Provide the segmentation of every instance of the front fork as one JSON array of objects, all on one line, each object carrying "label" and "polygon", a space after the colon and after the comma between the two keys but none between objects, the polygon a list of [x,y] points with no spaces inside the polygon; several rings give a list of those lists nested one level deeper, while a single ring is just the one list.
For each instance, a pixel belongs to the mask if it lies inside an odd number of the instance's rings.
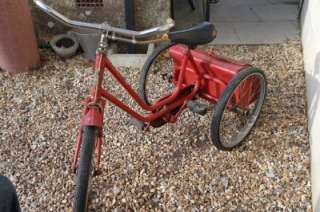
[{"label": "front fork", "polygon": [[102,150],[102,144],[104,140],[103,131],[103,118],[104,110],[106,102],[104,99],[100,99],[98,104],[92,104],[93,100],[91,96],[87,96],[89,97],[86,97],[83,104],[84,106],[81,119],[81,126],[78,132],[76,140],[76,143],[74,147],[74,154],[72,159],[71,168],[71,173],[76,173],[77,166],[80,154],[80,151],[82,142],[83,130],[84,126],[93,126],[98,128],[99,129],[95,140],[95,160],[96,158],[95,165],[95,174],[100,174],[101,172],[101,168],[100,166]]},{"label": "front fork", "polygon": [[84,103],[84,109],[82,113],[81,122],[81,126],[78,132],[76,144],[74,148],[74,155],[72,160],[71,169],[71,173],[76,173],[77,165],[80,153],[81,145],[82,141],[83,129],[84,126],[91,126],[98,127],[99,131],[95,141],[95,150],[96,160],[95,173],[98,174],[101,172],[100,165],[102,149],[103,137],[103,120],[104,110],[106,102],[101,96],[100,91],[101,91],[104,77],[105,62],[104,62],[106,47],[107,49],[107,32],[103,32],[101,38],[97,51],[95,68],[98,72],[97,77],[98,75],[96,86],[91,89],[91,95],[85,98]]}]

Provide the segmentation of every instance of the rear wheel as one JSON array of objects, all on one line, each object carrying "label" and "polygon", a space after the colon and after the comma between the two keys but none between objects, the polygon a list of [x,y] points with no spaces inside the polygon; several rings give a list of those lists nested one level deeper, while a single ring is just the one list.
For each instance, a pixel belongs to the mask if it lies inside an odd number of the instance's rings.
[{"label": "rear wheel", "polygon": [[[210,137],[214,145],[221,150],[230,150],[235,147],[241,145],[244,140],[248,135],[255,124],[258,118],[266,96],[266,91],[267,85],[265,76],[262,71],[252,67],[250,67],[240,72],[233,80],[231,80],[220,97],[215,109],[210,128]],[[235,101],[235,92],[239,92],[240,94],[237,101],[242,102],[249,97],[245,83],[252,80],[254,80],[255,89],[250,93],[250,97],[252,97],[252,101],[248,102],[245,106],[241,106],[231,103]]]},{"label": "rear wheel", "polygon": [[174,85],[172,81],[173,79],[174,63],[172,59],[169,54],[169,48],[175,44],[173,43],[163,43],[157,47],[151,55],[147,60],[143,67],[140,78],[139,87],[139,93],[140,97],[144,100],[144,102],[150,105],[159,99],[170,93],[174,89]]},{"label": "rear wheel", "polygon": [[80,156],[79,166],[77,171],[76,180],[76,188],[73,209],[74,212],[86,212],[88,209],[88,200],[91,184],[91,179],[94,173],[94,156],[93,158],[94,153],[96,138],[97,138],[98,128],[90,126],[86,126],[83,130],[81,149]]}]

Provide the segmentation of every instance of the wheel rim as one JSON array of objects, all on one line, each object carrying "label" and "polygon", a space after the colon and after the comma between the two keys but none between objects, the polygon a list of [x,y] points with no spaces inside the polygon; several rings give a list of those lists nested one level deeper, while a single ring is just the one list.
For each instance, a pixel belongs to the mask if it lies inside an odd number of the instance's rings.
[{"label": "wheel rim", "polygon": [[[266,82],[264,76],[260,73],[252,73],[247,76],[243,79],[239,83],[228,97],[221,119],[219,129],[219,134],[220,142],[224,147],[229,148],[233,147],[237,145],[248,135],[250,131],[253,127],[256,122],[263,104],[265,98],[266,92]],[[234,104],[236,96],[233,94],[237,91],[239,91],[241,95],[237,99],[241,102],[247,97],[248,93],[246,93],[247,89],[246,84],[247,80],[251,80],[256,79],[255,87],[256,86],[255,92],[252,93],[251,97],[256,96],[257,98],[247,106],[243,106]]]},{"label": "wheel rim", "polygon": [[170,57],[169,52],[168,50],[163,50],[152,63],[149,68],[149,71],[146,77],[145,86],[144,84],[145,95],[147,102],[147,103],[151,104],[158,100],[166,95],[170,94],[173,91],[174,87],[173,79],[174,63],[173,59]]}]

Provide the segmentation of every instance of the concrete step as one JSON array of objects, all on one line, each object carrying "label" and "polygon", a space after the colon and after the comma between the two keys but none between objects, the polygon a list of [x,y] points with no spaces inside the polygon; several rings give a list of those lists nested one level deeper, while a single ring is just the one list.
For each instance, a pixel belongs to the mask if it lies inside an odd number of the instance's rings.
[{"label": "concrete step", "polygon": [[112,63],[115,67],[125,67],[136,68],[141,69],[143,66],[147,58],[147,54],[112,54],[108,56]]}]

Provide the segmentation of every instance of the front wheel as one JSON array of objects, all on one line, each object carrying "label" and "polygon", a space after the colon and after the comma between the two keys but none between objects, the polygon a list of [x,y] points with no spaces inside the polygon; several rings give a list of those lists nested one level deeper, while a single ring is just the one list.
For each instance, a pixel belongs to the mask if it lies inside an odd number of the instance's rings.
[{"label": "front wheel", "polygon": [[91,179],[94,173],[94,159],[93,154],[94,156],[95,143],[97,139],[98,131],[98,127],[86,126],[83,129],[82,141],[81,148],[79,166],[77,171],[76,180],[76,188],[73,209],[74,212],[86,212],[88,208],[88,198],[90,190],[91,184]]},{"label": "front wheel", "polygon": [[248,135],[255,124],[258,118],[266,96],[267,84],[265,76],[262,71],[252,67],[250,67],[240,72],[233,80],[231,80],[220,97],[215,109],[210,128],[210,136],[211,140],[216,147],[221,150],[231,150],[235,147],[241,145],[244,140]]}]

